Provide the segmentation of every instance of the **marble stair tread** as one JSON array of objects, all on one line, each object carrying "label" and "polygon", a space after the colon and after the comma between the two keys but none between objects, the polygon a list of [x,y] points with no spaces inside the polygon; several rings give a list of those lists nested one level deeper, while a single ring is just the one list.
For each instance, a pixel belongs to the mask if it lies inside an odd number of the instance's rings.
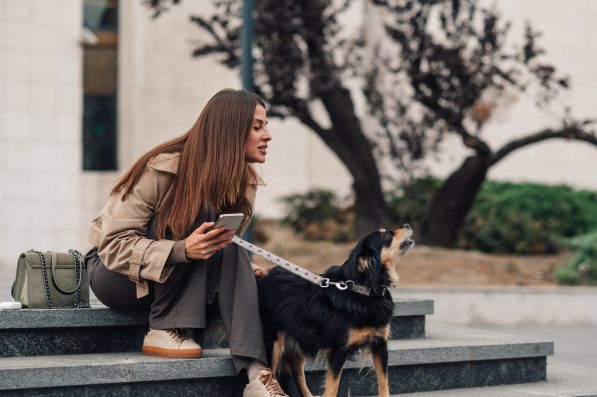
[{"label": "marble stair tread", "polygon": [[[123,312],[110,309],[102,305],[94,305],[89,309],[32,309],[10,310],[0,310],[0,329],[13,329],[81,327],[100,327],[145,325],[148,321],[148,312]],[[395,299],[394,317],[399,317],[428,315],[433,313],[433,301],[425,299]]]},{"label": "marble stair tread", "polygon": [[[231,377],[235,376],[228,349],[206,349],[202,359],[165,359],[145,356],[138,352],[128,353],[112,353],[0,358],[0,390],[11,390],[82,385],[120,384],[152,381]],[[437,364],[466,361],[470,362],[492,360],[543,357],[553,355],[553,343],[534,339],[441,325],[436,325],[430,330],[428,339],[396,340],[390,342],[389,366],[394,367],[414,365]],[[371,366],[370,358],[368,356],[347,362],[346,369]],[[307,371],[321,371],[325,365],[321,362],[308,362]]]},{"label": "marble stair tread", "polygon": [[547,367],[548,379],[544,381],[522,384],[504,385],[489,387],[477,387],[465,389],[440,390],[424,392],[408,393],[392,396],[425,397],[474,397],[478,396],[489,397],[535,397],[539,396],[560,397],[584,397],[597,396],[597,369],[584,367],[576,365],[550,360]]},{"label": "marble stair tread", "polygon": [[543,340],[457,326],[436,323],[428,326],[426,339],[413,339],[393,340],[389,341],[389,365],[425,364],[466,361],[489,360],[528,357],[542,357],[554,355],[554,342]]}]

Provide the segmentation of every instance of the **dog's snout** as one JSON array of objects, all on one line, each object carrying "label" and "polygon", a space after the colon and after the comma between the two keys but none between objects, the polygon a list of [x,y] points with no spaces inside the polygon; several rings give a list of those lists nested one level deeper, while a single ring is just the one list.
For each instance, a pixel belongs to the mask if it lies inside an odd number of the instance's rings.
[{"label": "dog's snout", "polygon": [[407,223],[406,223],[404,224],[403,224],[401,228],[409,230],[412,230],[411,226]]}]

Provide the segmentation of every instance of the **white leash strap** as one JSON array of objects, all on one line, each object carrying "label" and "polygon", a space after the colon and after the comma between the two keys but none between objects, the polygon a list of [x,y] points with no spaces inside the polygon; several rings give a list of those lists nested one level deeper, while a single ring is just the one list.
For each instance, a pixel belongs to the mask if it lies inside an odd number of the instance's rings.
[{"label": "white leash strap", "polygon": [[317,285],[323,288],[329,287],[329,285],[333,285],[340,290],[344,290],[348,289],[355,292],[365,295],[370,296],[370,288],[355,283],[351,280],[335,282],[331,281],[327,278],[322,277],[317,274],[306,269],[291,262],[287,261],[280,257],[250,243],[235,235],[232,237],[232,241],[239,246],[262,257],[271,262],[295,274],[300,277],[312,282]]}]

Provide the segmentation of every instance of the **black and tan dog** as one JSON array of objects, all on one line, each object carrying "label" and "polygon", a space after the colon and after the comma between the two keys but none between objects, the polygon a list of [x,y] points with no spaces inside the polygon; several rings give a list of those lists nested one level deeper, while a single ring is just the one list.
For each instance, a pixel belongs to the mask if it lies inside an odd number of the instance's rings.
[{"label": "black and tan dog", "polygon": [[332,281],[342,281],[351,280],[370,289],[370,296],[333,287],[323,288],[279,267],[273,268],[264,277],[258,278],[259,297],[266,338],[266,346],[271,346],[271,362],[274,373],[284,364],[290,371],[303,397],[312,396],[306,384],[304,366],[306,358],[325,354],[328,365],[324,396],[333,396],[337,394],[341,373],[346,360],[362,348],[371,352],[378,381],[379,396],[389,396],[387,373],[388,363],[387,343],[393,311],[393,300],[388,289],[397,281],[395,265],[400,256],[414,245],[410,225],[404,225],[393,231],[380,230],[369,233],[358,242],[343,265],[331,267],[322,276]]}]

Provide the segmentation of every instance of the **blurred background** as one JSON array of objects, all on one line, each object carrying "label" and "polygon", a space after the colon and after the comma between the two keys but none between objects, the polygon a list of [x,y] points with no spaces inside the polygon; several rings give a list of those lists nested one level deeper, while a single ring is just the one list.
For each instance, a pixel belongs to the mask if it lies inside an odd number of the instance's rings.
[{"label": "blurred background", "polygon": [[[266,164],[255,167],[268,184],[257,193],[254,241],[288,259],[318,271],[343,261],[357,237],[368,230],[411,223],[418,245],[398,266],[403,296],[434,298],[439,320],[557,339],[572,362],[597,367],[596,333],[597,271],[597,80],[596,2],[591,0],[450,0],[254,1],[250,27],[241,1],[145,0],[0,0],[0,300],[8,300],[18,254],[31,248],[46,250],[88,249],[87,232],[91,220],[101,209],[114,182],[139,156],[159,143],[188,131],[209,98],[222,88],[251,87],[267,101],[272,139]],[[252,43],[250,52],[243,52],[242,43]]]}]

